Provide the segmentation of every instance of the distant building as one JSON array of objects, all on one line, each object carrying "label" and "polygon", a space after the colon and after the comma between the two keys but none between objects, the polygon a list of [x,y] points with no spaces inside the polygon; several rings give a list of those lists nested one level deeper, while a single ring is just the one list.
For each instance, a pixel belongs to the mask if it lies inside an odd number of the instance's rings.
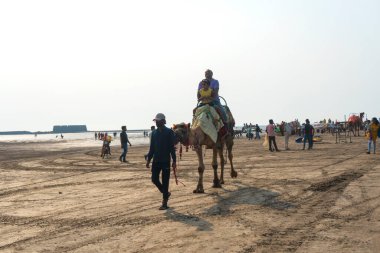
[{"label": "distant building", "polygon": [[86,125],[62,125],[60,126],[54,126],[53,129],[53,133],[72,133],[83,132],[87,132],[87,128]]}]

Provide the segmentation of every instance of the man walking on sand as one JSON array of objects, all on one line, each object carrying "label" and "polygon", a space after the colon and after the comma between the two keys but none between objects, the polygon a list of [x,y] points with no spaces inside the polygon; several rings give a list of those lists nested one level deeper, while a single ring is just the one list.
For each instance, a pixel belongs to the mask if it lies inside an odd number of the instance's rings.
[{"label": "man walking on sand", "polygon": [[128,138],[126,131],[126,126],[122,126],[122,133],[121,131],[120,136],[121,148],[123,149],[123,153],[121,154],[119,158],[120,162],[122,162],[126,163],[126,156],[128,149],[128,143],[131,147],[132,146]]},{"label": "man walking on sand", "polygon": [[309,119],[306,119],[305,121],[306,123],[304,127],[304,135],[303,146],[303,150],[305,150],[306,140],[308,143],[308,148],[309,150],[313,148],[313,141],[314,129],[312,125],[310,123]]},{"label": "man walking on sand", "polygon": [[[277,146],[275,138],[275,128],[274,123],[272,119],[269,120],[269,125],[267,125],[266,130],[269,140],[269,151],[273,152],[274,150],[274,148],[277,152],[281,152],[280,151]],[[273,143],[273,148],[272,146]]]},{"label": "man walking on sand", "polygon": [[[152,181],[163,195],[162,205],[158,210],[164,210],[168,209],[168,201],[171,194],[168,190],[169,190],[170,169],[170,162],[172,158],[172,167],[174,171],[176,168],[176,157],[174,144],[175,140],[174,132],[170,129],[165,126],[166,122],[165,114],[158,113],[154,120],[156,123],[157,129],[152,132],[149,152],[147,158],[146,167],[150,168],[149,164],[153,157],[152,170],[151,168],[152,177]],[[159,177],[162,171],[162,183],[160,182]]]},{"label": "man walking on sand", "polygon": [[261,137],[260,136],[261,131],[262,132],[261,128],[257,125],[259,124],[256,124],[255,129],[256,134],[255,139],[260,139]]}]

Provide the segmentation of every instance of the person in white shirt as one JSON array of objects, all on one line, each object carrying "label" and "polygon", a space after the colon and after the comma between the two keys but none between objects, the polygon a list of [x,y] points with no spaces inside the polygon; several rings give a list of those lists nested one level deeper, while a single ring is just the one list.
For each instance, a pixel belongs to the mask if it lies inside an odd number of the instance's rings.
[{"label": "person in white shirt", "polygon": [[289,145],[289,138],[292,132],[292,128],[290,124],[289,123],[285,123],[284,129],[285,143],[285,150],[290,150]]}]

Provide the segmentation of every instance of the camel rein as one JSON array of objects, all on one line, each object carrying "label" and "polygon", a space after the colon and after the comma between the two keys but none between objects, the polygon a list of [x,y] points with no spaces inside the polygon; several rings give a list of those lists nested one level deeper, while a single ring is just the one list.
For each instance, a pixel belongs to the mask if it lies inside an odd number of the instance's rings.
[{"label": "camel rein", "polygon": [[[178,159],[177,166],[175,169],[173,167],[173,172],[175,179],[176,184],[177,186],[179,182],[180,183],[184,186],[186,186],[183,182],[178,179],[177,173],[176,172],[178,168],[179,170],[180,163],[180,159]],[[178,152],[182,153],[182,146],[180,146],[180,151]],[[181,157],[181,154],[180,155]]]}]

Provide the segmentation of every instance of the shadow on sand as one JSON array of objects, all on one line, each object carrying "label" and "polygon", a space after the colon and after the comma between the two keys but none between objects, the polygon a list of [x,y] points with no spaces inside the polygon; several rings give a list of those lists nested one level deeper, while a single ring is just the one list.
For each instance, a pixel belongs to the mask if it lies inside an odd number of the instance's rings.
[{"label": "shadow on sand", "polygon": [[212,215],[226,215],[231,213],[231,207],[235,205],[259,205],[273,209],[279,210],[281,211],[297,207],[293,204],[288,202],[277,200],[277,197],[281,195],[277,192],[273,192],[268,190],[256,188],[256,187],[245,186],[233,191],[229,191],[225,190],[228,194],[223,194],[215,193],[214,195],[217,199],[217,203],[206,211],[207,214]]},{"label": "shadow on sand", "polygon": [[165,214],[166,217],[171,220],[174,221],[180,222],[185,224],[188,225],[196,227],[198,231],[211,231],[213,225],[209,222],[197,216],[188,214],[183,214],[176,211],[172,209],[168,209]]},{"label": "shadow on sand", "polygon": [[[223,194],[217,193],[210,194],[217,198],[217,203],[213,206],[206,210],[205,215],[228,215],[232,214],[231,208],[235,205],[258,205],[282,211],[297,207],[294,204],[278,200],[277,199],[280,195],[279,193],[254,187],[244,186],[232,191],[224,190]],[[197,216],[189,214],[183,214],[178,212],[173,209],[168,209],[165,214],[167,218],[173,221],[180,222],[187,225],[197,227],[197,231],[209,231],[213,230],[213,224]]]}]

